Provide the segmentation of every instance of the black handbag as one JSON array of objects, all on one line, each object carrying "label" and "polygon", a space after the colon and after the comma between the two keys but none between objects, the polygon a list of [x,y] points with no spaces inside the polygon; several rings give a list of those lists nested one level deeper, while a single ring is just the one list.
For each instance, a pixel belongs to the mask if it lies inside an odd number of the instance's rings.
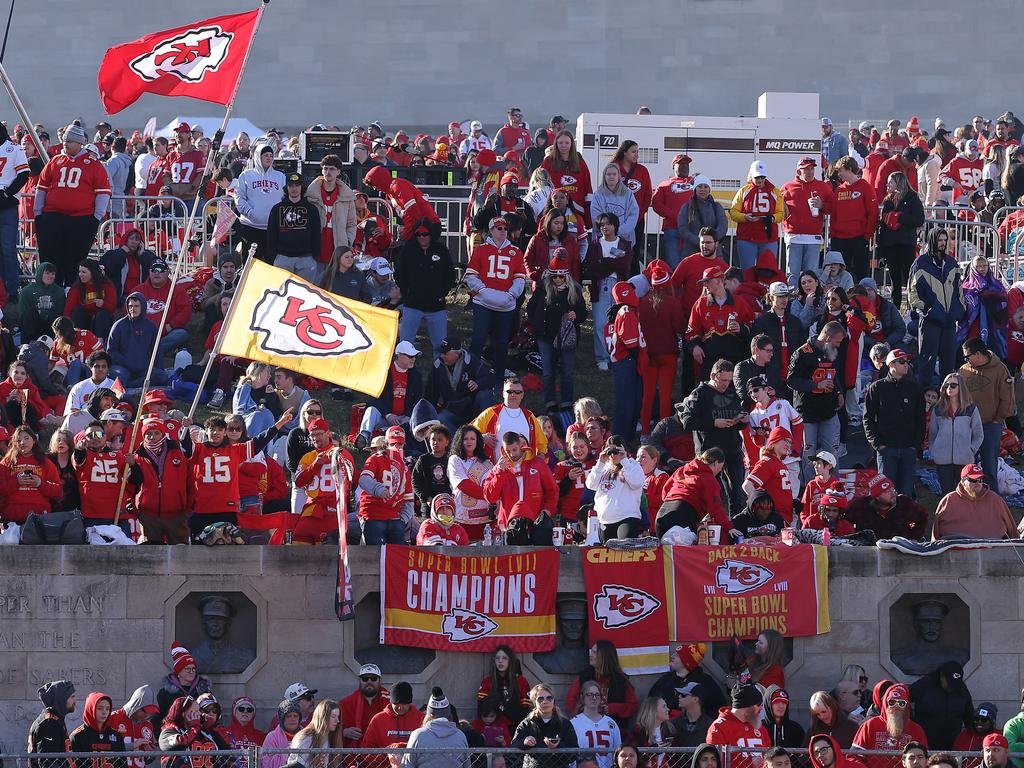
[{"label": "black handbag", "polygon": [[20,531],[20,544],[86,544],[85,524],[81,512],[77,510],[42,514],[30,513]]}]

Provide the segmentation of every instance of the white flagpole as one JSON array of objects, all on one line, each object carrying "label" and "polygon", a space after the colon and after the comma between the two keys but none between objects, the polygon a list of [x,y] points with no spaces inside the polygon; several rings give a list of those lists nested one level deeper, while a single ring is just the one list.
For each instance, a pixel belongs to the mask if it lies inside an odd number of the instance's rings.
[{"label": "white flagpole", "polygon": [[[141,422],[141,403],[149,387],[152,375],[159,353],[159,347],[174,292],[186,259],[200,205],[202,192],[206,187],[213,172],[213,165],[234,107],[234,102],[265,10],[271,0],[262,0],[253,28],[253,32],[246,49],[235,85],[225,111],[223,120],[211,143],[202,177],[190,213],[182,239],[181,247],[171,277],[171,282],[158,329],[156,340],[140,395],[140,406],[136,412],[132,433],[133,437]],[[126,472],[122,482],[115,514],[116,525],[121,509],[127,476]]]},{"label": "white flagpole", "polygon": [[44,163],[49,158],[48,154],[39,137],[36,132],[24,106],[13,85],[7,74],[2,62],[0,62],[0,81],[2,81],[21,119],[24,123],[27,131],[39,153],[40,158]]}]

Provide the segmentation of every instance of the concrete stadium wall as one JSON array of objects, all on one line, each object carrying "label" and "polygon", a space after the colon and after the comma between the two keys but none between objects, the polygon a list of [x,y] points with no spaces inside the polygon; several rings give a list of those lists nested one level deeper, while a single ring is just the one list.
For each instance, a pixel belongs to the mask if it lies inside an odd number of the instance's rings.
[{"label": "concrete stadium wall", "polygon": [[[259,724],[266,725],[290,682],[305,681],[326,696],[340,697],[354,690],[360,656],[381,660],[387,684],[403,679],[413,682],[416,701],[425,700],[432,684],[442,684],[462,715],[473,715],[477,686],[485,671],[486,655],[376,647],[378,626],[379,550],[371,547],[354,547],[351,562],[358,619],[339,624],[333,610],[337,548],[328,547],[80,547],[0,547],[0,752],[23,751],[28,727],[40,710],[35,691],[46,680],[69,677],[77,686],[81,703],[89,690],[103,690],[120,706],[137,684],[158,684],[169,671],[169,646],[173,640],[187,641],[196,634],[195,593],[239,593],[253,605],[257,619],[238,639],[253,646],[257,657],[242,674],[212,676],[216,696],[228,704],[243,691],[255,697]],[[965,678],[976,701],[990,700],[1000,707],[1000,723],[1017,712],[1024,667],[1019,640],[1024,634],[1024,569],[1015,552],[1006,549],[949,553],[943,556],[915,558],[869,548],[830,550],[829,594],[832,632],[818,637],[796,639],[786,672],[797,718],[806,722],[808,695],[815,690],[831,688],[846,663],[862,664],[873,682],[885,677],[910,681],[889,659],[889,639],[907,635],[909,620],[892,620],[904,594],[942,595],[964,608],[949,615],[941,641],[971,643]],[[563,596],[583,593],[580,549],[563,548],[558,592]],[[527,678],[555,683],[563,696],[572,677],[546,674],[529,654],[523,661]],[[645,696],[653,679],[634,679],[639,696]],[[721,678],[711,650],[704,665]],[[80,712],[68,723],[77,726]]]},{"label": "concrete stadium wall", "polygon": [[[452,119],[481,119],[492,133],[510,103],[521,105],[530,124],[540,127],[556,112],[573,119],[581,112],[633,112],[642,103],[663,114],[754,115],[757,96],[764,91],[820,91],[822,112],[836,120],[920,116],[923,127],[940,114],[951,128],[977,111],[992,117],[1014,108],[1017,80],[1012,55],[1020,37],[1014,25],[999,23],[1019,10],[1013,0],[989,0],[981,14],[966,6],[941,6],[924,1],[840,3],[811,0],[654,0],[633,4],[612,0],[561,3],[521,0],[511,5],[387,0],[371,4],[350,4],[332,0],[276,0],[270,4],[237,104],[237,113],[263,127],[382,121],[387,129],[445,124]],[[34,119],[55,127],[79,115],[91,125],[101,116],[96,83],[97,66],[108,46],[205,17],[255,8],[258,0],[147,2],[107,8],[88,8],[73,0],[18,2],[4,64]],[[188,100],[146,96],[111,122],[139,128],[154,114],[162,125],[177,115],[221,115],[219,106]]]}]

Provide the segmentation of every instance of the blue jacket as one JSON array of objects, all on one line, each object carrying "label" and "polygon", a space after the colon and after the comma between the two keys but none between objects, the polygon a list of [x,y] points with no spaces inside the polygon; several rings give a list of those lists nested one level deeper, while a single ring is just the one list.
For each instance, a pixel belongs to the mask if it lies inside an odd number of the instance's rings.
[{"label": "blue jacket", "polygon": [[[681,207],[677,219],[677,225],[683,245],[682,252],[684,257],[693,253],[699,252],[699,230],[705,226],[713,227],[721,241],[726,235],[729,227],[727,218],[723,207],[711,195],[703,202],[694,194],[688,202]],[[688,223],[689,213],[692,206],[698,206],[698,219],[692,225]]]},{"label": "blue jacket", "polygon": [[847,137],[834,130],[828,137],[822,139],[821,145],[826,164],[830,164],[841,158],[849,153],[849,143]]},{"label": "blue jacket", "polygon": [[110,332],[107,349],[113,360],[114,365],[124,367],[134,376],[145,375],[152,352],[157,340],[157,325],[147,318],[145,313],[146,299],[140,292],[134,292],[125,298],[125,309],[127,314],[127,301],[134,297],[142,303],[142,314],[139,318],[133,319],[126,315],[114,323]]},{"label": "blue jacket", "polygon": [[911,305],[927,322],[944,326],[951,326],[960,320],[965,314],[965,305],[961,286],[962,274],[959,265],[951,256],[942,257],[941,264],[937,264],[930,254],[922,253],[912,264],[909,281],[909,300]]}]

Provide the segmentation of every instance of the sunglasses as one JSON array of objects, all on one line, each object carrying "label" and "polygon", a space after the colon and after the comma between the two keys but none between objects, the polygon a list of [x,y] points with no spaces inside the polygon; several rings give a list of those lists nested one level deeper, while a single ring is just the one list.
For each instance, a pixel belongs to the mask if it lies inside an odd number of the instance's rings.
[{"label": "sunglasses", "polygon": [[506,390],[506,393],[510,395],[520,395],[524,394],[524,390],[520,389],[516,390]]},{"label": "sunglasses", "polygon": [[322,410],[307,409],[306,413],[309,415],[318,415],[316,416],[322,415]]},{"label": "sunglasses", "polygon": [[945,389],[959,388],[959,384],[954,382],[953,382],[948,383],[943,385]]},{"label": "sunglasses", "polygon": [[427,232],[419,232],[415,233],[417,237],[429,237],[431,233]]},{"label": "sunglasses", "polygon": [[541,696],[537,696],[535,700],[539,702],[548,701],[554,701],[554,697],[550,695],[545,695]]},{"label": "sunglasses", "polygon": [[966,482],[973,484],[981,484],[984,482],[984,478],[965,478]]},{"label": "sunglasses", "polygon": [[496,226],[492,228],[492,229],[496,231],[507,231],[507,227],[505,226]]},{"label": "sunglasses", "polygon": [[362,676],[361,675],[360,680],[364,682],[376,682],[380,680],[380,676],[370,675]]},{"label": "sunglasses", "polygon": [[902,700],[894,700],[889,702],[888,706],[899,708],[907,708],[907,702]]},{"label": "sunglasses", "polygon": [[255,713],[255,708],[248,706],[238,706],[235,711],[242,713]]},{"label": "sunglasses", "polygon": [[229,425],[228,427],[227,425],[226,431],[231,432],[240,432],[244,429],[243,428],[242,426],[233,426]]}]

